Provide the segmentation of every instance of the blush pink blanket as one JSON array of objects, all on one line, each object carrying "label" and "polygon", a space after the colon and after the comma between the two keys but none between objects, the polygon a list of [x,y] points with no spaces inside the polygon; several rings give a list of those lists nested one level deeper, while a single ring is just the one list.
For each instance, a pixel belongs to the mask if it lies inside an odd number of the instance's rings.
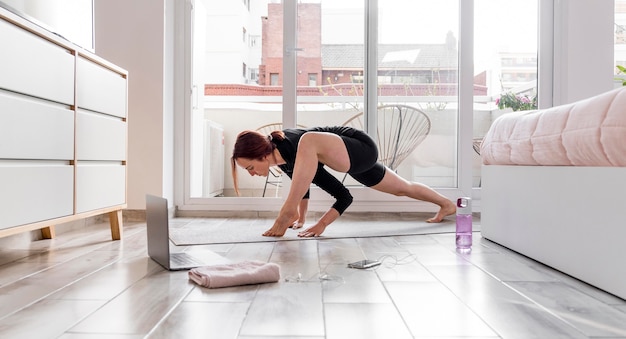
[{"label": "blush pink blanket", "polygon": [[228,264],[207,266],[203,266],[191,269],[188,274],[190,280],[201,286],[212,288],[217,288],[262,283],[277,282],[280,278],[280,266],[274,263],[268,263],[257,261],[243,261],[243,262]]},{"label": "blush pink blanket", "polygon": [[493,122],[481,145],[481,156],[484,165],[522,165],[587,166],[626,166],[626,86],[574,103],[536,111],[524,111],[504,114]]}]

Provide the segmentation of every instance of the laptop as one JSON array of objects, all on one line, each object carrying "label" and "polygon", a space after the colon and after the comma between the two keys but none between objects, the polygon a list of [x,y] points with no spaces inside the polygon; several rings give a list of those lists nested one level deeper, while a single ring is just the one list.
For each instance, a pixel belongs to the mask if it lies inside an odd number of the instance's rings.
[{"label": "laptop", "polygon": [[169,228],[168,203],[166,199],[158,196],[150,195],[146,195],[146,214],[148,255],[156,262],[166,269],[171,271],[178,270],[188,270],[196,267],[228,263],[229,260],[212,251],[199,251],[190,253],[184,252],[177,252],[173,253],[170,251]]}]

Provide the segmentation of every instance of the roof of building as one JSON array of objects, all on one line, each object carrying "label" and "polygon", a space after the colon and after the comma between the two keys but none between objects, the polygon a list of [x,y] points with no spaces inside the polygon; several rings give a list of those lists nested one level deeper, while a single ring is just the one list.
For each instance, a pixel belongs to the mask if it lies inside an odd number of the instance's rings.
[{"label": "roof of building", "polygon": [[[379,69],[391,68],[412,69],[430,69],[435,68],[454,69],[458,68],[458,57],[456,49],[448,48],[446,44],[378,44],[378,65]],[[322,45],[321,51],[322,57],[322,67],[325,69],[342,69],[363,68],[364,62],[364,46],[361,44],[334,44],[332,45]]]}]

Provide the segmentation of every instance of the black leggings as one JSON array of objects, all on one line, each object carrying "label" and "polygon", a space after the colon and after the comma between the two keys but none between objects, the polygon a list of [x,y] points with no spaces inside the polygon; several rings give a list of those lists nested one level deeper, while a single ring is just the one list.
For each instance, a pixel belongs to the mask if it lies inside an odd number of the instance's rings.
[{"label": "black leggings", "polygon": [[378,151],[377,146],[374,140],[364,132],[359,130],[355,130],[353,135],[349,136],[341,135],[347,150],[350,160],[350,168],[347,173],[360,183],[368,187],[374,186],[382,181],[386,170],[385,166],[378,162]]}]

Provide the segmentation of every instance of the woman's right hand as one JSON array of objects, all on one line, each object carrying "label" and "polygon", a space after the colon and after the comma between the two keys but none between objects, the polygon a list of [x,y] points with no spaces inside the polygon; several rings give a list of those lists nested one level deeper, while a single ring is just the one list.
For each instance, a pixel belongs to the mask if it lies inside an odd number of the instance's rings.
[{"label": "woman's right hand", "polygon": [[275,221],[273,226],[268,230],[261,235],[265,236],[269,236],[280,237],[284,235],[287,229],[297,221],[299,217],[297,208],[294,210],[286,209],[284,205]]}]

